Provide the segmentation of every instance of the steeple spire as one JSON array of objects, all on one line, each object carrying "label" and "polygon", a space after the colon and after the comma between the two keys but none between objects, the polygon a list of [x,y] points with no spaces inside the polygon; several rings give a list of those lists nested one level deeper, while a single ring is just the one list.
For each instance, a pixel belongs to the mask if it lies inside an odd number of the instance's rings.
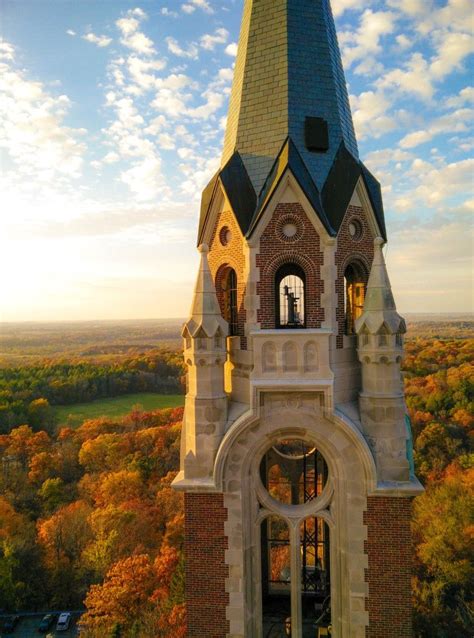
[{"label": "steeple spire", "polygon": [[358,334],[364,333],[377,334],[384,326],[387,334],[402,334],[406,332],[405,320],[398,314],[395,303],[382,249],[385,241],[379,237],[374,240],[374,258],[368,283],[363,313],[356,322],[355,327]]},{"label": "steeple spire", "polygon": [[187,333],[191,337],[199,336],[199,333],[203,331],[205,337],[210,338],[214,337],[219,333],[222,337],[228,335],[228,327],[227,322],[221,317],[221,312],[208,262],[207,256],[209,249],[207,245],[203,244],[199,248],[201,255],[201,261],[196,283],[190,317],[186,323],[183,330],[183,334]]},{"label": "steeple spire", "polygon": [[[223,167],[236,150],[240,153],[255,190],[258,194],[286,138],[290,136],[321,192],[342,141],[354,159],[358,161],[358,152],[350,110],[348,96],[331,8],[329,0],[245,0],[245,4],[222,162]],[[317,152],[308,149],[305,137],[305,124],[308,117],[322,119],[327,124],[328,150]]]}]

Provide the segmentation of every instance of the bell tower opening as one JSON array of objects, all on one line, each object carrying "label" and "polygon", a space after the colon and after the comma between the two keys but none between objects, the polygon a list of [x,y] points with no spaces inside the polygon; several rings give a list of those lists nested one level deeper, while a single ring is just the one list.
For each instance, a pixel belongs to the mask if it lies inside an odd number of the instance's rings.
[{"label": "bell tower opening", "polygon": [[222,277],[223,305],[223,315],[229,326],[229,336],[235,336],[238,334],[238,301],[237,276],[235,270],[230,267],[226,267]]},{"label": "bell tower opening", "polygon": [[349,264],[346,269],[344,275],[344,289],[345,331],[346,335],[351,335],[355,334],[355,322],[363,313],[367,281],[368,278],[365,267],[358,261],[354,261]]},{"label": "bell tower opening", "polygon": [[305,328],[305,274],[302,268],[296,264],[290,263],[282,265],[278,270],[275,277],[275,288],[276,312],[275,323],[277,328],[285,329],[292,328]]}]

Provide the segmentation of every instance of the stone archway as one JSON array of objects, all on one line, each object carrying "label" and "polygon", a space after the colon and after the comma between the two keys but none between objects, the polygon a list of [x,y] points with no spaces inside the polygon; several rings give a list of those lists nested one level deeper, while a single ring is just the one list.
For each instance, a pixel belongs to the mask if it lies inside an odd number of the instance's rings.
[{"label": "stone archway", "polygon": [[[350,422],[323,409],[322,392],[260,392],[259,413],[245,416],[238,420],[227,433],[216,459],[215,483],[224,491],[224,500],[228,513],[226,532],[228,539],[227,564],[230,571],[227,586],[229,594],[228,618],[235,618],[230,635],[257,638],[262,636],[260,553],[260,521],[272,511],[262,494],[259,473],[260,460],[267,449],[282,437],[296,437],[318,446],[328,465],[330,478],[323,494],[314,502],[303,506],[296,512],[284,506],[277,511],[288,522],[293,538],[299,537],[299,525],[306,516],[318,516],[323,517],[331,530],[331,589],[333,624],[333,635],[342,638],[365,635],[368,617],[365,607],[367,588],[365,577],[367,562],[364,546],[367,534],[364,518],[368,494],[376,485],[375,467],[372,455],[360,431]],[[300,623],[301,611],[293,606],[292,613],[296,623]],[[294,636],[300,637],[299,629],[294,629]],[[293,605],[299,605],[297,598]]]}]

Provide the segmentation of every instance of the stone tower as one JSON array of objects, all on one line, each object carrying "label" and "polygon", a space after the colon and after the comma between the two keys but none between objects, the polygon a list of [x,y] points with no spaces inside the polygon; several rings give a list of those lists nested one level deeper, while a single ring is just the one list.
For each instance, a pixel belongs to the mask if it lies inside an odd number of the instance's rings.
[{"label": "stone tower", "polygon": [[400,373],[405,323],[397,313],[382,253],[386,235],[380,185],[360,160],[329,0],[246,0],[221,167],[203,193],[198,239],[202,259],[190,318],[183,328],[188,385],[181,451],[181,470],[173,486],[185,492],[188,637],[193,638],[260,638],[282,636],[302,638],[327,635],[329,625],[337,638],[402,638],[412,636],[410,579],[411,563],[410,515],[412,498],[423,489],[413,474],[411,440]]}]

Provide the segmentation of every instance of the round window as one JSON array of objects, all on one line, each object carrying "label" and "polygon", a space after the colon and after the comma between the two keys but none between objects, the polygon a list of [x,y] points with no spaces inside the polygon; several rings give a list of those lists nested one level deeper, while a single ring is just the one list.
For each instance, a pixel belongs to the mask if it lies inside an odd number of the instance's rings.
[{"label": "round window", "polygon": [[357,219],[352,219],[349,224],[349,234],[352,240],[356,241],[360,239],[362,237],[363,231],[362,225],[360,221]]},{"label": "round window", "polygon": [[327,482],[328,474],[327,464],[318,449],[309,443],[299,439],[282,439],[268,450],[262,460],[260,470],[261,477],[265,487],[272,498],[281,503],[288,505],[301,505],[320,496]]},{"label": "round window", "polygon": [[282,231],[285,237],[290,238],[292,238],[297,234],[298,230],[296,225],[291,223],[286,223],[283,227]]},{"label": "round window", "polygon": [[232,231],[226,226],[224,226],[221,230],[219,234],[220,241],[223,246],[227,246],[232,240]]}]

